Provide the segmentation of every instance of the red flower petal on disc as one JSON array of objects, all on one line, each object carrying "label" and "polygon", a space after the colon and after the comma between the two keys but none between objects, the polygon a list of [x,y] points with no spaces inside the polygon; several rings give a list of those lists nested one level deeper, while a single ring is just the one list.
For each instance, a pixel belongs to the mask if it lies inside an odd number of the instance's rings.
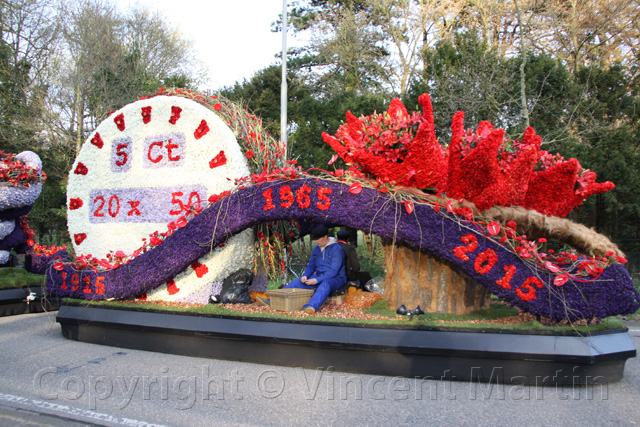
[{"label": "red flower petal on disc", "polygon": [[213,169],[217,167],[225,165],[227,161],[224,151],[220,151],[209,163],[209,168]]},{"label": "red flower petal on disc", "polygon": [[349,189],[349,192],[353,194],[358,194],[362,191],[362,187],[361,183],[357,182],[356,182],[352,184]]},{"label": "red flower petal on disc", "polygon": [[414,205],[413,201],[409,200],[404,202],[406,212],[409,214],[413,213],[414,209]]},{"label": "red flower petal on disc", "polygon": [[182,109],[181,108],[176,106],[172,106],[171,109],[171,116],[168,122],[174,125],[175,125],[177,121],[180,117]]},{"label": "red flower petal on disc", "polygon": [[83,206],[83,201],[79,198],[71,198],[69,202],[69,208],[70,210],[74,210],[78,209]]},{"label": "red flower petal on disc", "polygon": [[81,162],[79,162],[74,171],[74,174],[86,175],[88,172],[88,168]]},{"label": "red flower petal on disc", "polygon": [[91,143],[100,149],[102,149],[102,148],[104,144],[102,139],[99,133],[97,131],[94,136],[90,141]]},{"label": "red flower petal on disc", "polygon": [[124,131],[125,129],[125,123],[124,114],[122,113],[118,115],[113,119],[117,127],[120,131]]},{"label": "red flower petal on disc", "polygon": [[208,133],[210,129],[206,121],[202,120],[200,124],[196,130],[194,132],[194,136],[196,140],[198,140]]},{"label": "red flower petal on disc", "polygon": [[74,240],[77,245],[79,245],[85,240],[87,236],[86,233],[76,233],[78,234],[74,234]]},{"label": "red flower petal on disc", "polygon": [[194,270],[198,278],[201,278],[209,271],[207,266],[198,262],[195,262],[191,264],[191,266]]},{"label": "red flower petal on disc", "polygon": [[150,122],[151,118],[151,112],[152,108],[151,106],[141,107],[141,114],[143,119],[143,123],[146,124],[147,124]]},{"label": "red flower petal on disc", "polygon": [[171,279],[167,281],[167,290],[170,295],[176,294],[176,293],[180,291],[180,290],[176,285],[174,280],[172,279]]}]

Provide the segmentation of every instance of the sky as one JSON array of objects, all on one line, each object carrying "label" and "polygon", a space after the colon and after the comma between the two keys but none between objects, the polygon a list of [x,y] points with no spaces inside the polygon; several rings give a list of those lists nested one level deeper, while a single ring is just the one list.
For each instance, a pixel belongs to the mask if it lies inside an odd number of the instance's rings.
[{"label": "sky", "polygon": [[[270,65],[281,62],[274,56],[282,51],[282,33],[271,33],[271,23],[276,21],[282,12],[283,0],[117,0],[118,7],[123,12],[137,4],[144,6],[152,11],[158,11],[166,17],[171,26],[178,29],[186,40],[193,41],[195,50],[209,71],[209,81],[199,88],[215,90],[249,78],[257,71]],[[298,44],[290,32],[287,41],[289,47]]]}]

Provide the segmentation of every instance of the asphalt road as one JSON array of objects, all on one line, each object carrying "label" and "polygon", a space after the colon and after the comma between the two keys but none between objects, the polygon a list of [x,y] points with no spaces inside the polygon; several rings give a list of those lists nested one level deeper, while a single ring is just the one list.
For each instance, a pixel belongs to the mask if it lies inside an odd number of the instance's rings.
[{"label": "asphalt road", "polygon": [[[0,318],[0,426],[46,426],[117,425],[136,426],[287,425],[296,426],[333,425],[466,425],[483,426],[510,425],[561,426],[635,425],[640,423],[640,361],[636,358],[628,360],[623,381],[595,386],[557,387],[484,384],[461,382],[422,380],[350,374],[169,355],[75,342],[63,338],[53,312]],[[630,325],[630,334],[636,347],[640,349],[640,325]]]}]

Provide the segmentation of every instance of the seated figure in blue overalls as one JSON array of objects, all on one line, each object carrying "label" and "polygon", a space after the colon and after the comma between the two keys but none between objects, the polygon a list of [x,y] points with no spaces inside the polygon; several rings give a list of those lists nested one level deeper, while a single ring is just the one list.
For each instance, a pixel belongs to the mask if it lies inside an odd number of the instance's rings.
[{"label": "seated figure in blue overalls", "polygon": [[[326,300],[330,292],[338,289],[345,285],[347,279],[345,269],[345,255],[343,250],[336,242],[334,238],[328,236],[328,229],[322,225],[313,229],[310,237],[316,241],[316,245],[313,249],[310,259],[302,276],[291,281],[283,288],[291,288],[310,289],[315,291],[309,302],[302,307],[302,311],[308,314],[314,314]],[[260,303],[268,304],[268,301],[259,298]]]}]

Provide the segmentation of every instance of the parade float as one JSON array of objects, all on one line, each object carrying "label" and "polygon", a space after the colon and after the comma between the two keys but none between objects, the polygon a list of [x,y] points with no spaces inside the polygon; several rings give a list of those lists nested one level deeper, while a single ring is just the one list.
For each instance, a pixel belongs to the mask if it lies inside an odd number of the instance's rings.
[{"label": "parade float", "polygon": [[[573,160],[541,151],[541,140],[530,127],[520,140],[508,140],[502,131],[483,121],[475,131],[465,131],[462,112],[453,117],[451,142],[446,147],[436,140],[430,99],[426,94],[420,97],[421,112],[410,113],[395,99],[387,112],[359,118],[347,113],[346,123],[335,134],[322,137],[351,168],[344,170],[306,172],[285,159],[285,148],[265,133],[259,119],[226,100],[166,89],[115,111],[88,137],[69,174],[68,224],[76,255],[74,263],[53,260],[46,274],[48,293],[76,299],[63,304],[58,316],[64,337],[95,343],[204,357],[379,374],[442,378],[490,381],[550,383],[610,381],[622,378],[625,361],[636,352],[625,328],[579,331],[515,331],[433,327],[414,322],[375,324],[305,318],[171,312],[92,304],[88,301],[186,302],[204,304],[219,291],[225,278],[242,268],[261,271],[284,268],[284,260],[276,259],[270,239],[291,240],[295,232],[264,234],[274,224],[321,224],[350,227],[378,236],[385,242],[386,281],[384,298],[393,309],[402,305],[453,314],[485,306],[490,296],[548,322],[595,323],[610,316],[636,312],[640,306],[640,297],[627,271],[623,254],[606,236],[563,218],[590,195],[612,190],[613,183],[596,183],[596,175]],[[256,274],[252,288],[260,292],[267,286],[263,274]],[[563,243],[565,250],[546,250],[547,239]]]},{"label": "parade float", "polygon": [[58,259],[67,260],[66,248],[57,246],[45,247],[35,241],[35,233],[29,226],[27,216],[42,191],[42,185],[46,180],[46,175],[42,169],[42,161],[36,153],[27,150],[16,155],[0,151],[0,316],[38,312],[57,309],[58,303],[56,298],[47,299],[43,298],[44,273],[53,255]]}]

